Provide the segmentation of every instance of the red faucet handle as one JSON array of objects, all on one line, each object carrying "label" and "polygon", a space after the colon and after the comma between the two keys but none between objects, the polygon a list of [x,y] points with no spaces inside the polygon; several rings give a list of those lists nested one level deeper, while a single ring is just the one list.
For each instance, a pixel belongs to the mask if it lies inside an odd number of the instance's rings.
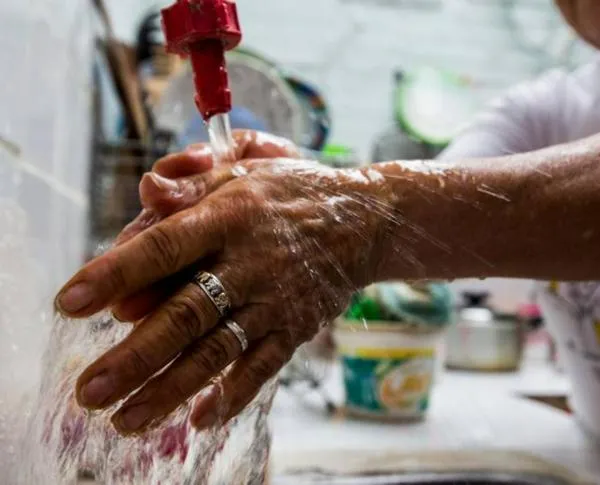
[{"label": "red faucet handle", "polygon": [[242,37],[236,4],[231,0],[178,0],[175,4],[161,11],[162,15],[163,28],[166,38],[168,51],[174,53],[182,55],[189,55],[194,45],[207,40],[221,40],[224,50],[230,50],[238,46]]},{"label": "red faucet handle", "polygon": [[195,102],[203,118],[207,120],[215,115],[229,112],[232,107],[232,99],[227,72],[224,52],[238,46],[242,36],[235,2],[231,0],[179,0],[174,5],[162,10],[163,28],[167,42],[167,51],[191,58],[196,92]]}]

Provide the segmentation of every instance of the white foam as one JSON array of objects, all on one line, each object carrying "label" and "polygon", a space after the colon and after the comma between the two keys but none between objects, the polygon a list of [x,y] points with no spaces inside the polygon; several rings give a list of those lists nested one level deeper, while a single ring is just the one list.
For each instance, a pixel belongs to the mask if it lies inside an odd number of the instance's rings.
[{"label": "white foam", "polygon": [[326,201],[325,200],[325,204],[331,207],[336,207],[339,205],[347,204],[351,199],[349,197],[343,196],[331,196],[333,197],[328,197]]},{"label": "white foam", "polygon": [[454,170],[453,165],[447,162],[427,161],[394,161],[381,164],[383,166],[396,166],[401,167],[404,171],[408,172],[438,175],[444,175]]},{"label": "white foam", "polygon": [[385,178],[381,173],[377,171],[372,169],[368,169],[366,173],[366,175],[370,181],[376,183],[382,182],[386,179]]}]

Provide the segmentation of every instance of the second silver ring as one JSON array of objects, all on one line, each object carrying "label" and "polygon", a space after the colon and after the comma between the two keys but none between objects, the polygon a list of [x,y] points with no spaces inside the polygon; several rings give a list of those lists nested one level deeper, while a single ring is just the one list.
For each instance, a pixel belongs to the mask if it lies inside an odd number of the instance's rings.
[{"label": "second silver ring", "polygon": [[238,340],[241,346],[243,353],[247,351],[249,347],[249,342],[246,333],[240,326],[238,323],[232,320],[226,320],[225,325],[235,336]]}]

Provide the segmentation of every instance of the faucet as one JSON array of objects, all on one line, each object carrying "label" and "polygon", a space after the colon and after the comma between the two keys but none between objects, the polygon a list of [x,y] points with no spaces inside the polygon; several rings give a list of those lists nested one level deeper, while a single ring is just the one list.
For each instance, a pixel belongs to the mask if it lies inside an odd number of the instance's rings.
[{"label": "faucet", "polygon": [[194,76],[196,106],[206,122],[216,115],[229,113],[232,107],[232,99],[225,58],[225,51],[233,49],[240,44],[242,36],[235,0],[178,0],[175,4],[162,10],[162,22],[167,44],[167,51],[181,56],[190,58]]}]

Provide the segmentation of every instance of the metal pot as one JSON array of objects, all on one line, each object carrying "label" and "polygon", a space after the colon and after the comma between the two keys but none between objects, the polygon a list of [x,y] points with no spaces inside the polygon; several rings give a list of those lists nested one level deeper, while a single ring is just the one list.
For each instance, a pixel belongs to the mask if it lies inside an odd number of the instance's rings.
[{"label": "metal pot", "polygon": [[512,371],[518,369],[522,359],[524,344],[524,326],[517,316],[509,315],[497,315],[487,304],[489,295],[485,293],[467,293],[462,294],[466,303],[458,309],[457,324],[450,328],[447,335],[447,354],[446,365],[451,368],[469,370],[492,371]]}]

